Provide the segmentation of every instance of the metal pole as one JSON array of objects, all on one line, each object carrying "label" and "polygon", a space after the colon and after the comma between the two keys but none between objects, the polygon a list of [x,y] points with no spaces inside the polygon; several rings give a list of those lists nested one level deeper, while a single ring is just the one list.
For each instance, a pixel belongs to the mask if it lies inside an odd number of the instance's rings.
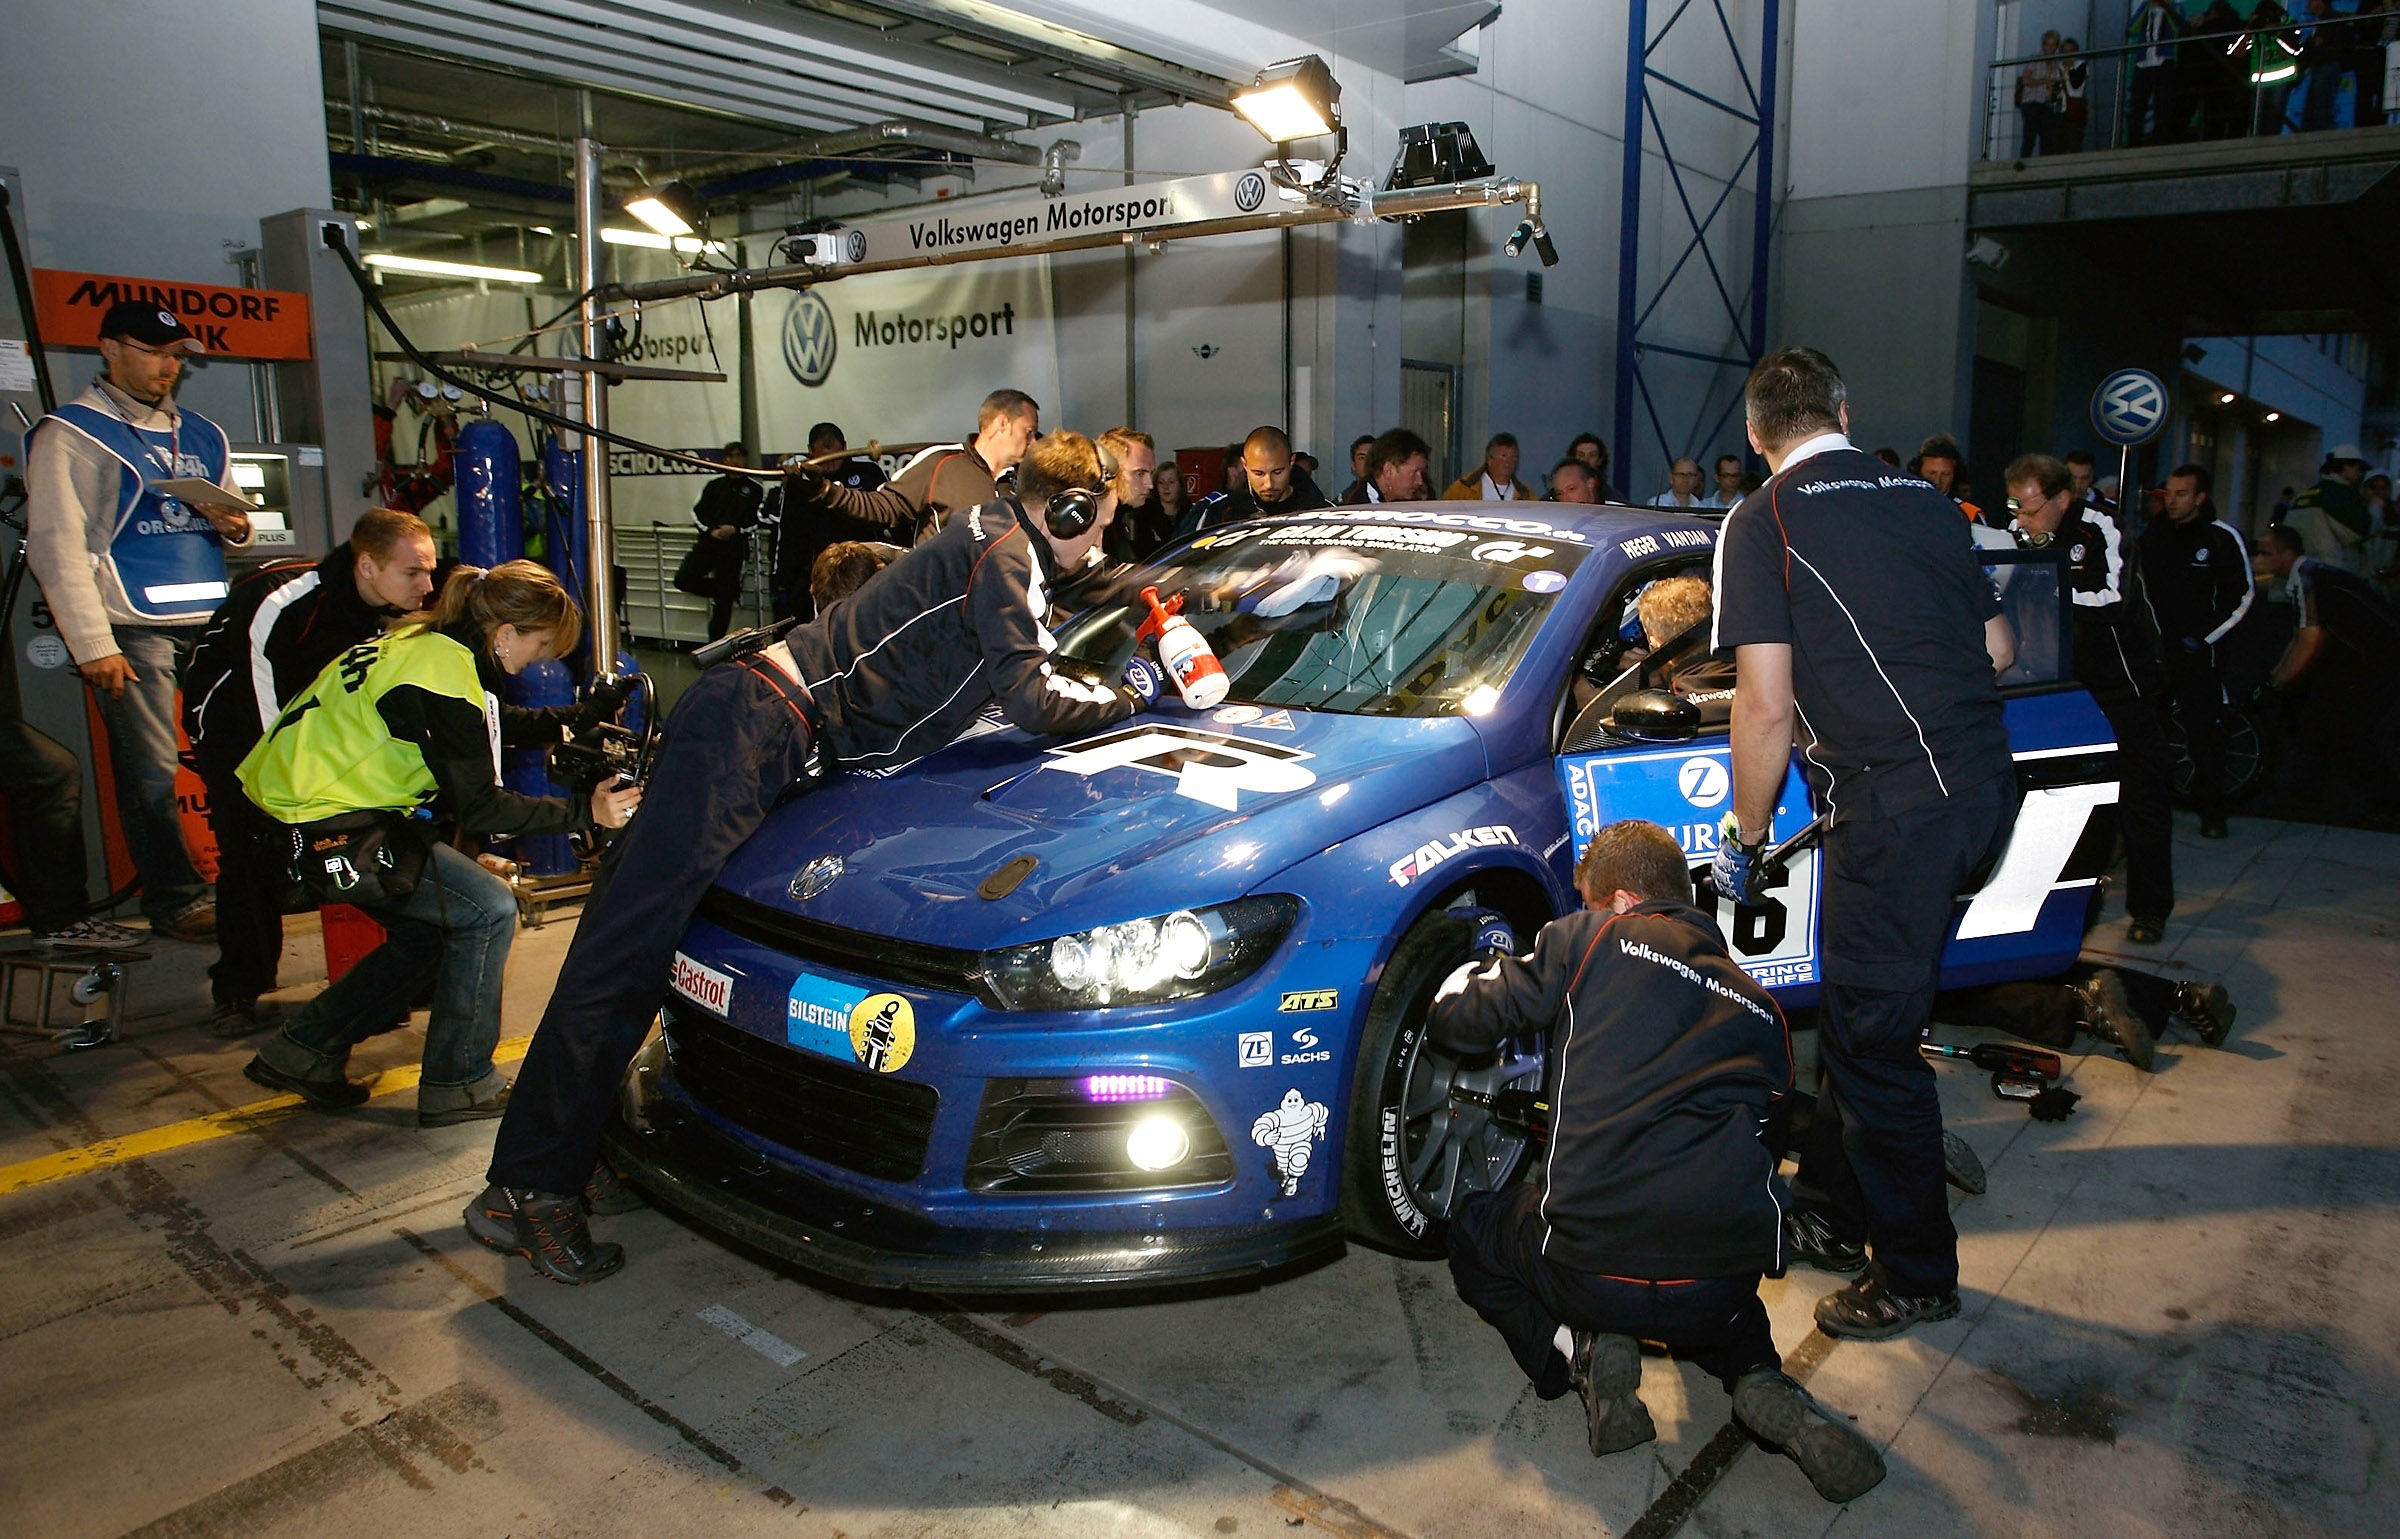
[{"label": "metal pole", "polygon": [[[618,640],[613,531],[606,445],[597,438],[585,438],[580,469],[586,507],[587,555],[585,607],[593,676],[615,677]],[[605,310],[599,294],[603,277],[601,146],[596,137],[592,93],[578,90],[579,129],[574,148],[574,185],[583,355],[587,361],[599,361],[605,352]],[[595,431],[605,432],[609,426],[606,382],[596,374],[586,374],[583,395],[583,421]]]},{"label": "metal pole", "polygon": [[[1130,239],[1123,247],[1124,328],[1124,422],[1128,427],[1139,428],[1138,405],[1136,246]],[[1124,185],[1134,185],[1136,109],[1127,101],[1122,114],[1122,158]]]},{"label": "metal pole", "polygon": [[1757,148],[1749,354],[1754,364],[1766,351],[1770,254],[1775,185],[1774,166],[1777,73],[1779,49],[1779,0],[1763,0],[1762,45],[1758,91],[1759,115]]},{"label": "metal pole", "polygon": [[1637,366],[1634,334],[1639,313],[1638,276],[1642,179],[1643,109],[1646,94],[1647,40],[1647,0],[1629,0],[1621,194],[1614,418],[1614,465],[1620,494],[1633,499],[1633,409]]}]

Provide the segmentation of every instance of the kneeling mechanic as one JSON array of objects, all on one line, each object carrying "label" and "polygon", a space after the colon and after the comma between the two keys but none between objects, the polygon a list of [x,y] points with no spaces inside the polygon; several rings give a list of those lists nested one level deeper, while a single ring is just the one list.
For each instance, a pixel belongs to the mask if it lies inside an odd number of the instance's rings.
[{"label": "kneeling mechanic", "polygon": [[1546,1036],[1551,1055],[1552,1144],[1535,1181],[1466,1198],[1450,1223],[1449,1260],[1460,1297],[1500,1332],[1541,1398],[1582,1394],[1590,1449],[1599,1456],[1650,1442],[1656,1431],[1640,1396],[1640,1339],[1656,1340],[1722,1381],[1745,1428],[1792,1457],[1826,1500],[1848,1502],[1884,1478],[1875,1445],[1784,1375],[1758,1288],[1761,1273],[1781,1270],[1781,1179],[1765,1134],[1771,1107],[1792,1085],[1789,1033],[1774,1001],[1732,961],[1715,922],[1691,905],[1692,882],[1677,840],[1658,825],[1631,819],[1601,829],[1578,864],[1575,880],[1586,907],[1544,926],[1529,957],[1468,962],[1441,985],[1428,1017],[1433,1039],[1466,1054],[1488,1053],[1507,1037]]},{"label": "kneeling mechanic", "polygon": [[785,796],[806,791],[827,769],[892,769],[947,744],[995,699],[1013,726],[1034,734],[1084,733],[1118,722],[1156,699],[1161,675],[1137,658],[1123,686],[1085,681],[1051,667],[1052,638],[1043,623],[1053,585],[1086,562],[1114,512],[1102,459],[1089,438],[1063,430],[1040,441],[1019,467],[1018,494],[968,511],[784,640],[701,674],[672,714],[644,806],[605,863],[526,1058],[497,1138],[487,1189],[464,1212],[469,1233],[493,1250],[525,1255],[542,1274],[569,1284],[599,1280],[623,1264],[623,1248],[591,1239],[583,1193],[597,1175],[592,1202],[601,1212],[615,1208],[612,1179],[595,1171],[603,1129],[620,1080],[666,995],[675,948],[725,862]]}]

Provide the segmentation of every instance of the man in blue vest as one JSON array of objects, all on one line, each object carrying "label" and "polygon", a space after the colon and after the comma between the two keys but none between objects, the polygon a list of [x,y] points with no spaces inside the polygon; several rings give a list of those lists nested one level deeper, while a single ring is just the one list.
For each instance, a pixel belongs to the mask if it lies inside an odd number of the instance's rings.
[{"label": "man in blue vest", "polygon": [[202,628],[229,591],[224,548],[247,546],[252,530],[245,514],[194,507],[157,485],[180,477],[204,479],[236,494],[224,431],[172,399],[186,356],[202,347],[172,312],[137,300],[112,305],[101,320],[99,348],[107,368],[83,393],[43,418],[29,438],[27,556],[61,638],[95,696],[109,737],[121,821],[142,885],[142,906],[155,932],[198,943],[214,940],[214,904],[184,844],[176,797],[176,693],[181,673]]}]

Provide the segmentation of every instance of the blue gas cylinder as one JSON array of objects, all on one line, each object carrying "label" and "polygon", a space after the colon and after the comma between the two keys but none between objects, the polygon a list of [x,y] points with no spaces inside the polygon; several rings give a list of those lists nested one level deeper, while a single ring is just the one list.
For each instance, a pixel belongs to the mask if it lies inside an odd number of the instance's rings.
[{"label": "blue gas cylinder", "polygon": [[[507,681],[506,691],[510,705],[527,708],[571,706],[577,701],[574,673],[565,662],[546,658],[531,664]],[[575,870],[578,863],[565,834],[515,836],[513,857],[528,876],[556,876]],[[503,781],[509,789],[526,795],[573,797],[573,789],[553,782],[547,774],[545,749],[508,749],[503,754]]]},{"label": "blue gas cylinder", "polygon": [[462,425],[452,449],[458,522],[458,548],[461,561],[486,569],[523,556],[521,497],[521,459],[515,436],[499,422],[485,417]]}]

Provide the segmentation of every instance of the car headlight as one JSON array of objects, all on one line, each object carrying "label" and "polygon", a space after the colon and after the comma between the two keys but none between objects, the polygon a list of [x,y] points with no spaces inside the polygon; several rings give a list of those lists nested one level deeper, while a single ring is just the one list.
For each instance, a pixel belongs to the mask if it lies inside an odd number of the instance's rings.
[{"label": "car headlight", "polygon": [[1227,987],[1254,972],[1274,951],[1297,919],[1297,899],[1276,895],[1166,913],[985,953],[981,965],[984,1002],[1006,1011],[1037,1011],[1154,1003],[1191,997]]}]

